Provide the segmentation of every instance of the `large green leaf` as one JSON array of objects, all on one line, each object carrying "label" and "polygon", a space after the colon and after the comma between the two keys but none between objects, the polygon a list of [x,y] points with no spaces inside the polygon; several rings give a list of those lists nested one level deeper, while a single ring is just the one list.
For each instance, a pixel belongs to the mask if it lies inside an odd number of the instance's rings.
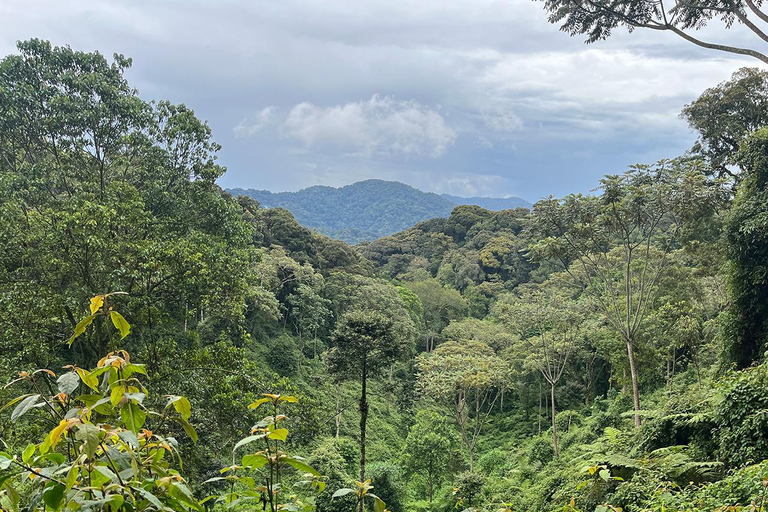
[{"label": "large green leaf", "polygon": [[344,496],[355,492],[355,490],[350,488],[341,488],[334,492],[331,499]]},{"label": "large green leaf", "polygon": [[60,510],[63,505],[65,488],[62,484],[52,482],[47,484],[42,494],[42,498],[47,507],[55,511]]},{"label": "large green leaf", "polygon": [[174,395],[169,397],[169,401],[166,407],[173,405],[175,410],[181,415],[183,419],[188,421],[191,416],[191,405],[188,399],[182,396]]},{"label": "large green leaf", "polygon": [[146,418],[146,414],[138,404],[129,401],[123,405],[120,411],[121,418],[127,428],[134,433],[138,433],[139,429],[141,429],[145,422]]},{"label": "large green leaf", "polygon": [[264,439],[265,434],[258,434],[256,435],[249,436],[241,440],[235,445],[233,449],[233,453],[239,448],[245,445],[258,440]]},{"label": "large green leaf", "polygon": [[306,473],[309,473],[315,476],[321,476],[319,472],[304,462],[294,457],[285,456],[280,459],[283,462],[285,462],[292,466],[299,471]]},{"label": "large green leaf", "polygon": [[281,428],[273,431],[268,434],[269,439],[276,439],[285,442],[289,433],[288,429]]}]

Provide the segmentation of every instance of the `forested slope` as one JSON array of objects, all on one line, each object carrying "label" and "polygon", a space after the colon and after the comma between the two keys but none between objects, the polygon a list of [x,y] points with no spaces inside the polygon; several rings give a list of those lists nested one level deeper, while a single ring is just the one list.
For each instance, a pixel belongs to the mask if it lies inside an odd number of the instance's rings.
[{"label": "forested slope", "polygon": [[[402,232],[354,247],[309,231],[284,208],[263,208],[252,198],[232,195],[215,184],[222,173],[210,128],[183,105],[142,101],[123,76],[130,62],[31,40],[0,62],[0,376],[9,383],[0,393],[5,409],[0,412],[0,506],[5,510],[260,510],[351,511],[362,508],[397,511],[762,511],[768,482],[768,369],[765,365],[767,130],[743,129],[741,146],[717,160],[735,163],[733,179],[705,151],[604,177],[595,194],[544,199],[533,207],[494,212],[475,206],[457,206],[444,218],[424,221]],[[719,88],[740,87],[741,74]],[[704,148],[707,140],[720,134],[701,131]]]},{"label": "forested slope", "polygon": [[371,179],[342,187],[314,186],[295,192],[285,192],[275,193],[264,190],[242,189],[237,188],[228,190],[235,195],[245,195],[253,198],[266,207],[278,207],[288,209],[302,225],[318,230],[322,234],[354,244],[363,241],[370,241],[408,228],[421,221],[447,217],[456,205],[467,204],[481,204],[490,209],[498,210],[516,207],[531,207],[530,203],[518,198],[499,199],[495,198],[467,198],[423,192],[402,183]]}]

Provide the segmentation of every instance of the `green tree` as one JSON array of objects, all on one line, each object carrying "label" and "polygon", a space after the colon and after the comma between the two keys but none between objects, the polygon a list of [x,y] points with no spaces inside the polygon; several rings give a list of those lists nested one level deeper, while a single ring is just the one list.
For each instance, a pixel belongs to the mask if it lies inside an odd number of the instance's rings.
[{"label": "green tree", "polygon": [[736,157],[740,144],[745,137],[768,123],[768,72],[755,68],[741,68],[732,75],[731,79],[706,90],[693,102],[685,106],[681,114],[691,127],[699,133],[699,139],[694,149],[704,155],[718,172],[733,175],[730,168],[739,163]]},{"label": "green tree", "polygon": [[467,304],[459,292],[452,288],[442,285],[435,279],[406,283],[404,284],[417,295],[423,307],[423,330],[425,338],[425,351],[429,352],[435,348],[436,338],[442,330],[450,321],[466,315]]},{"label": "green tree", "polygon": [[557,289],[558,283],[549,283],[537,288],[525,287],[518,292],[520,296],[498,301],[493,313],[522,339],[512,350],[513,357],[522,360],[524,367],[539,372],[550,387],[550,403],[554,457],[559,457],[557,430],[556,386],[563,376],[571,358],[583,341],[580,325],[585,315],[582,307],[568,296],[568,290]]},{"label": "green tree", "polygon": [[422,477],[426,483],[428,499],[431,507],[435,490],[447,474],[453,441],[450,428],[439,414],[426,410],[420,410],[416,413],[415,422],[411,427],[406,438],[404,453],[405,465],[409,475],[417,475]]},{"label": "green tree", "polygon": [[486,344],[475,341],[458,342],[448,341],[437,347],[434,351],[420,355],[417,362],[419,385],[421,392],[451,409],[455,420],[460,429],[462,444],[469,456],[470,470],[474,471],[476,447],[481,433],[501,394],[509,386],[509,374],[508,365]]},{"label": "green tree", "polygon": [[[396,334],[394,321],[374,311],[354,311],[342,316],[332,336],[334,346],[327,355],[328,371],[338,380],[357,379],[361,385],[361,392],[358,406],[360,414],[360,482],[365,482],[366,450],[366,431],[369,407],[367,390],[368,380],[395,361],[407,354],[408,347],[406,339]],[[362,500],[357,511],[362,512]]]},{"label": "green tree", "polygon": [[623,175],[610,175],[601,180],[601,196],[571,195],[562,200],[550,198],[535,204],[532,221],[542,240],[531,245],[531,254],[535,259],[554,261],[596,300],[609,323],[622,338],[626,345],[632,386],[636,426],[640,425],[640,394],[635,348],[638,333],[643,327],[649,307],[658,292],[658,283],[666,269],[670,253],[680,243],[679,230],[692,219],[712,214],[720,203],[722,191],[718,183],[709,183],[695,163],[685,160],[661,161],[655,166],[635,166]]},{"label": "green tree", "polygon": [[730,262],[730,283],[732,304],[730,310],[732,321],[730,328],[732,338],[729,349],[729,358],[741,368],[748,367],[753,361],[762,360],[768,333],[768,288],[765,277],[768,273],[768,191],[768,129],[761,129],[745,142],[739,154],[739,161],[748,172],[741,185],[724,227],[727,255]]}]

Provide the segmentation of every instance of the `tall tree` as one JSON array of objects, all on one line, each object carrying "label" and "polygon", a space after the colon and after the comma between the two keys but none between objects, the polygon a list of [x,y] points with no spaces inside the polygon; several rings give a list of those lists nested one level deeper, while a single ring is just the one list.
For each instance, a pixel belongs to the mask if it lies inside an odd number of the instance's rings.
[{"label": "tall tree", "polygon": [[636,165],[623,175],[610,175],[601,180],[601,196],[570,195],[561,200],[549,198],[535,204],[532,220],[542,239],[531,246],[531,254],[535,259],[555,261],[596,300],[608,321],[626,344],[632,387],[636,426],[640,425],[640,394],[635,352],[638,333],[642,328],[650,305],[658,292],[657,285],[667,265],[670,252],[680,245],[680,229],[690,220],[713,211],[723,194],[718,184],[710,184],[695,163],[685,160],[661,161],[654,166]]},{"label": "tall tree", "polygon": [[429,279],[404,284],[417,295],[423,307],[423,332],[425,339],[424,349],[428,352],[435,348],[436,339],[442,330],[452,320],[460,318],[466,314],[467,303],[458,291],[450,287],[441,285],[436,279]]},{"label": "tall tree", "polygon": [[[368,380],[393,362],[408,352],[407,339],[397,335],[394,322],[381,314],[371,311],[354,311],[344,315],[339,322],[333,335],[334,346],[329,352],[327,358],[329,372],[338,380],[357,379],[361,385],[361,393],[359,401],[360,423],[360,469],[359,476],[360,482],[365,482],[366,450],[366,431],[369,408],[367,397]],[[357,511],[362,512],[362,502]]]}]

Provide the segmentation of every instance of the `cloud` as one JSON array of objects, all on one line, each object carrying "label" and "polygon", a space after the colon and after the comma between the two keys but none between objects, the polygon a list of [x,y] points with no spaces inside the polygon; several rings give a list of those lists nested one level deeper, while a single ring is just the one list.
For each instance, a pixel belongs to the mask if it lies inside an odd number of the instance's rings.
[{"label": "cloud", "polygon": [[369,100],[328,107],[321,107],[309,102],[303,102],[293,106],[280,128],[284,137],[298,140],[306,147],[338,150],[347,153],[370,157],[385,156],[436,158],[442,156],[455,140],[458,133],[447,124],[445,119],[437,110],[413,100],[401,101],[389,96],[374,94]]},{"label": "cloud", "polygon": [[[447,9],[444,0],[288,0],[277,2],[228,1],[226,10],[212,0],[158,2],[139,0],[119,3],[94,0],[39,0],[31,10],[23,2],[0,2],[0,52],[13,53],[15,40],[38,37],[86,51],[121,52],[135,61],[126,75],[145,99],[167,99],[189,105],[212,126],[216,140],[223,145],[219,160],[230,169],[220,182],[224,186],[287,190],[319,183],[341,185],[371,177],[395,179],[429,190],[438,186],[466,194],[474,188],[493,195],[513,194],[528,198],[590,190],[605,172],[620,172],[628,164],[679,155],[696,140],[677,113],[705,89],[725,79],[739,67],[757,62],[696,47],[669,33],[618,30],[608,39],[587,47],[550,24],[540,2],[532,0],[454,0]],[[741,28],[718,29],[716,22],[698,34],[707,40],[750,46],[749,34]],[[502,176],[497,182],[483,177]]]},{"label": "cloud", "polygon": [[268,106],[259,111],[251,120],[242,120],[239,124],[235,126],[233,130],[236,137],[241,138],[252,136],[269,126],[273,122],[275,117],[276,107],[272,106]]}]

